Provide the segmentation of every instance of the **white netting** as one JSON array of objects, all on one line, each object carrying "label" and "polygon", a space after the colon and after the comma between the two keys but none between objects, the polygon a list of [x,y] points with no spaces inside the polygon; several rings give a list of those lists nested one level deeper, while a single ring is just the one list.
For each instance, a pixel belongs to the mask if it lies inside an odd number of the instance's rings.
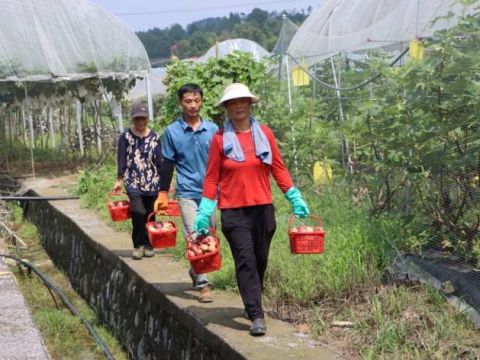
[{"label": "white netting", "polygon": [[[415,38],[432,36],[434,30],[451,27],[456,23],[456,16],[466,9],[455,0],[324,0],[321,4],[305,21],[293,38],[288,49],[288,53],[308,64],[312,64],[341,52],[350,52],[389,47],[396,44],[401,45]],[[451,12],[454,16],[433,21],[439,17],[444,17]]]},{"label": "white netting", "polygon": [[149,71],[150,67],[148,56],[142,44],[136,35],[116,18],[104,10],[84,0],[0,0],[0,81],[34,80],[75,80],[94,76],[101,77],[124,77],[140,75]]},{"label": "white netting", "polygon": [[197,62],[202,63],[207,62],[209,58],[216,57],[223,57],[235,51],[239,51],[251,53],[256,61],[260,61],[262,58],[270,56],[270,53],[261,46],[255,42],[250,40],[238,38],[236,39],[232,39],[226,40],[215,45],[210,48],[204,55],[197,59]]},{"label": "white netting", "polygon": [[285,13],[283,16],[282,26],[276,43],[272,51],[273,54],[285,54],[291,42],[299,27],[286,17]]}]

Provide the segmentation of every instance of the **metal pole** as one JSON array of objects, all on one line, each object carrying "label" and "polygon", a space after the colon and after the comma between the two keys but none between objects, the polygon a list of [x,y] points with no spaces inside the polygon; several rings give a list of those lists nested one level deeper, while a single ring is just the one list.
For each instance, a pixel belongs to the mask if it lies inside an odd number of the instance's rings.
[{"label": "metal pole", "polygon": [[292,113],[292,98],[290,80],[289,61],[289,60],[286,54],[285,56],[286,70],[287,76],[287,80],[288,96],[289,108],[289,112]]},{"label": "metal pole", "polygon": [[97,149],[98,154],[99,156],[102,152],[102,148],[101,129],[101,100],[94,100],[94,109],[96,122],[95,127],[96,125],[96,129]]},{"label": "metal pole", "polygon": [[153,111],[153,100],[152,96],[150,78],[148,72],[146,75],[146,86],[147,96],[148,106],[149,116],[149,120],[153,120],[154,116]]},{"label": "metal pole", "polygon": [[[344,169],[348,169],[347,168],[348,165],[352,173],[352,168],[346,163],[345,158],[346,156],[349,157],[348,149],[348,145],[343,134],[342,132],[342,162]],[[340,90],[337,89],[336,92],[338,100],[339,105],[339,109],[340,121],[342,124],[344,121],[343,102],[342,104],[341,94]],[[338,79],[337,78],[336,72],[333,60],[333,57],[330,58],[331,63],[332,71],[334,79],[335,87],[339,88],[340,84]]]},{"label": "metal pole", "polygon": [[33,122],[29,107],[29,101],[28,97],[27,86],[24,82],[25,101],[26,110],[28,115],[29,122],[30,136],[30,148],[31,162],[32,174],[34,178],[36,177],[35,173],[34,156],[33,152],[34,146]]},{"label": "metal pole", "polygon": [[[293,149],[294,158],[295,176],[295,181],[298,185],[299,181],[299,176],[298,165],[297,152],[296,145],[295,132],[294,123],[292,118],[290,118],[291,126],[292,137]],[[288,94],[289,104],[289,111],[290,115],[293,111],[292,106],[292,99],[290,81],[289,60],[286,54],[285,56],[286,67],[287,79]]]},{"label": "metal pole", "polygon": [[26,105],[24,102],[22,105],[21,113],[23,125],[23,136],[24,144],[26,147],[27,141],[27,127],[25,109]]},{"label": "metal pole", "polygon": [[82,123],[82,104],[78,99],[76,102],[76,112],[77,128],[77,132],[79,140],[79,148],[82,158],[84,155],[84,146],[83,142]]},{"label": "metal pole", "polygon": [[56,148],[55,136],[55,132],[53,120],[53,110],[51,106],[49,106],[48,109],[48,118],[49,124],[50,136],[51,140],[52,148]]},{"label": "metal pole", "polygon": [[121,102],[119,104],[116,99],[113,95],[110,101],[110,102],[112,110],[112,114],[114,118],[116,118],[118,125],[118,130],[121,134],[124,130],[123,122],[123,118]]}]

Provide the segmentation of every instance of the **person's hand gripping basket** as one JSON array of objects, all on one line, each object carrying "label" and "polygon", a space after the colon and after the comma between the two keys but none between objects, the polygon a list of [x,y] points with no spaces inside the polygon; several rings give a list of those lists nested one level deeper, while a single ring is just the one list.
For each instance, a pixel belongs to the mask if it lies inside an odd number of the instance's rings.
[{"label": "person's hand gripping basket", "polygon": [[294,215],[290,216],[288,223],[288,234],[290,241],[291,254],[320,254],[324,252],[324,248],[325,232],[322,225],[322,221],[320,217],[312,214],[310,218],[315,222],[314,226],[307,225],[295,216]]},{"label": "person's hand gripping basket", "polygon": [[196,274],[202,274],[218,270],[221,268],[222,264],[220,249],[220,241],[213,228],[211,228],[209,233],[205,235],[198,235],[194,232],[188,234],[186,244],[186,257],[190,262],[193,269]]},{"label": "person's hand gripping basket", "polygon": [[130,203],[128,199],[120,200],[112,200],[112,197],[117,196],[126,196],[126,194],[119,192],[110,192],[107,196],[107,208],[110,214],[111,219],[115,222],[129,220],[127,219],[131,218]]},{"label": "person's hand gripping basket", "polygon": [[154,248],[164,248],[175,247],[176,243],[176,238],[177,232],[176,225],[174,221],[151,221],[152,217],[155,213],[153,212],[149,214],[147,223],[146,224],[146,228],[151,246]]},{"label": "person's hand gripping basket", "polygon": [[154,205],[154,210],[158,215],[162,215],[167,216],[176,217],[181,215],[180,208],[178,200],[174,199],[173,197],[169,197],[169,194],[165,191],[160,191]]}]

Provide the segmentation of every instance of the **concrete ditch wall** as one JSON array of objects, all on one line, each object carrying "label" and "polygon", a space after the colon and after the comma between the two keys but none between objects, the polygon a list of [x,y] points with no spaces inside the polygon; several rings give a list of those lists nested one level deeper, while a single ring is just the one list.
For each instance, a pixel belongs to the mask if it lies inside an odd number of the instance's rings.
[{"label": "concrete ditch wall", "polygon": [[[227,344],[204,329],[199,322],[176,306],[152,284],[147,283],[115,254],[109,251],[86,235],[78,225],[67,216],[46,202],[30,202],[26,208],[26,217],[37,226],[45,240],[44,247],[57,266],[67,273],[72,285],[90,304],[98,313],[99,318],[108,325],[127,348],[132,358],[141,359],[244,359]],[[36,192],[30,191],[27,196],[36,196]]]}]

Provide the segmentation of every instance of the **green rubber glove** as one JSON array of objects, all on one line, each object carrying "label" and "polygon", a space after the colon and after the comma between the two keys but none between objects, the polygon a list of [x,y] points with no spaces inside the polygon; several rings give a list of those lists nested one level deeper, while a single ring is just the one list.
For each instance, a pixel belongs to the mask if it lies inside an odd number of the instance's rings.
[{"label": "green rubber glove", "polygon": [[293,214],[298,216],[301,218],[307,217],[310,213],[309,209],[300,192],[296,187],[291,187],[285,194],[285,198],[289,201],[292,207]]},{"label": "green rubber glove", "polygon": [[212,200],[202,196],[199,206],[196,217],[194,223],[194,232],[202,234],[207,234],[209,230],[210,223],[210,219],[215,210],[217,202],[216,200]]}]

